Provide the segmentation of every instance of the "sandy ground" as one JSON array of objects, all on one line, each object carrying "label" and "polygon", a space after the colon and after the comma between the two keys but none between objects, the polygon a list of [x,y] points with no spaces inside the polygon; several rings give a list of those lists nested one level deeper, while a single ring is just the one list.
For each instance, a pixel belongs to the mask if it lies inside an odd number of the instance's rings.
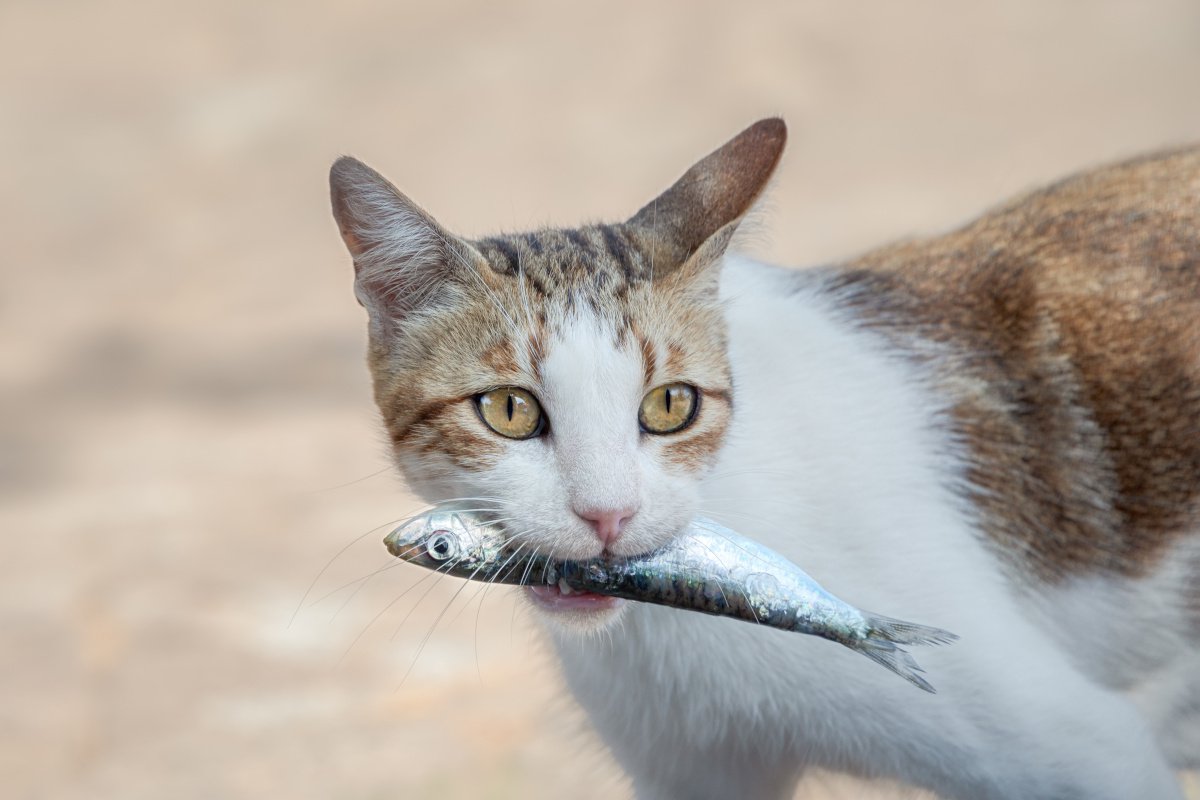
[{"label": "sandy ground", "polygon": [[[0,793],[17,798],[593,798],[626,796],[627,785],[563,696],[552,666],[510,594],[423,583],[407,568],[356,582],[387,563],[377,527],[415,508],[387,467],[362,364],[365,321],[350,292],[350,268],[327,212],[327,165],[345,151],[369,160],[453,228],[465,233],[622,216],[637,208],[701,154],[761,115],[783,113],[794,132],[759,253],[786,263],[818,263],[900,236],[947,227],[1012,193],[1089,163],[1200,137],[1200,7],[1194,2],[839,3],[618,2],[566,12],[558,3],[253,3],[43,2],[10,0],[0,5],[0,387],[0,527],[5,535],[0,572]],[[913,794],[820,775],[805,786],[808,798],[893,797]]]}]

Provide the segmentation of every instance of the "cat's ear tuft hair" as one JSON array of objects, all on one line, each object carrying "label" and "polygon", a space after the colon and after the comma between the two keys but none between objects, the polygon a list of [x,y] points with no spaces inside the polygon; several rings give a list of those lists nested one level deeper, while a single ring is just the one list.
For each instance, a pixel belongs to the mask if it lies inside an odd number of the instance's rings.
[{"label": "cat's ear tuft hair", "polygon": [[659,263],[691,274],[720,259],[740,221],[763,192],[782,155],[787,140],[787,130],[782,118],[768,118],[755,123],[694,165],[667,190],[640,210],[627,223],[646,235]]},{"label": "cat's ear tuft hair", "polygon": [[400,320],[434,292],[458,263],[467,263],[473,255],[470,246],[445,230],[426,212],[399,191],[379,173],[354,158],[342,156],[333,165],[329,174],[332,210],[344,242],[353,258],[355,270],[355,293],[360,303],[368,310],[372,324],[386,328]]}]

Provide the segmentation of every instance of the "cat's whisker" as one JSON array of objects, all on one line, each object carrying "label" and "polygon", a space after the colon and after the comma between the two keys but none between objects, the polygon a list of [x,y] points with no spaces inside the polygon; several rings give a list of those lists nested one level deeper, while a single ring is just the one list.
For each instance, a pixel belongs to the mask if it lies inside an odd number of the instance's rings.
[{"label": "cat's whisker", "polygon": [[407,518],[399,518],[378,525],[357,536],[337,551],[321,569],[313,579],[301,597],[287,624],[288,630],[293,625],[297,616],[315,587],[322,577],[334,563],[338,559],[353,546],[367,536],[385,527],[405,520]]},{"label": "cat's whisker", "polygon": [[[491,578],[482,582],[482,588],[480,593],[484,592],[493,585],[497,577],[499,577],[501,570],[511,562],[516,556],[520,549],[519,547],[518,550],[509,556],[494,572]],[[451,620],[449,624],[453,624],[470,605],[477,595],[473,595],[468,602]],[[478,568],[467,581],[471,581],[480,570]]]},{"label": "cat's whisker", "polygon": [[[450,606],[462,591],[465,586],[483,569],[484,565],[480,564],[467,578],[467,580],[455,593],[452,597],[450,602],[442,612],[438,616],[437,620],[435,620],[434,627],[436,627],[437,623],[444,615]],[[401,621],[391,638],[393,642],[398,635],[404,624],[424,598],[426,596],[432,591],[433,585],[431,584],[429,588],[417,603]],[[462,558],[450,560],[436,571],[440,571],[444,568],[448,573],[455,566],[462,561]],[[427,633],[425,640],[422,641],[421,648],[424,648],[424,642],[429,638]],[[411,664],[408,671],[411,671],[413,665],[415,665],[415,659],[412,666]],[[400,684],[403,685],[403,679]],[[418,657],[420,651],[418,649]],[[408,673],[406,671],[406,678]]]},{"label": "cat's whisker", "polygon": [[[493,582],[501,580],[505,583],[509,583],[513,573],[520,567],[520,561],[502,575],[498,572]],[[505,562],[505,566],[514,561],[519,553],[528,546],[527,542],[519,545],[510,559]],[[527,569],[531,567],[533,562],[529,561],[526,565]]]},{"label": "cat's whisker", "polygon": [[[430,571],[420,579],[406,589],[386,605],[363,627],[340,657],[337,663],[341,664],[357,643],[376,622],[391,608],[405,596],[419,585],[439,574],[443,569],[450,570],[459,560],[451,559],[437,569]],[[437,584],[435,580],[410,611],[410,615],[434,586]]]},{"label": "cat's whisker", "polygon": [[540,551],[540,548],[535,547],[533,553],[533,554],[527,563],[521,579],[519,583],[525,585],[537,557]]},{"label": "cat's whisker", "polygon": [[[391,520],[377,525],[357,536],[337,551],[318,572],[306,589],[290,617],[286,628],[290,629],[300,611],[305,607],[305,603],[320,580],[336,561],[352,547],[364,538],[371,534],[391,525],[399,526],[408,522],[425,512],[419,511],[411,515]],[[446,502],[468,502],[491,503],[501,507],[508,502],[501,498],[487,497],[458,497],[447,498]],[[486,511],[490,509],[465,509],[470,510]]]},{"label": "cat's whisker", "polygon": [[373,576],[398,566],[403,562],[391,559],[387,563],[360,577],[342,584],[342,585],[327,592],[318,598],[311,601],[304,607],[308,609],[314,608],[329,599],[351,587],[366,581]]},{"label": "cat's whisker", "polygon": [[[513,553],[497,571],[491,582],[486,585],[480,597],[480,602],[477,610],[474,629],[474,638],[477,674],[482,684],[482,677],[479,660],[479,629],[483,603],[487,592],[501,576],[501,571],[517,558],[526,545],[523,543],[516,548]],[[509,573],[503,574],[506,580],[511,574],[511,569]],[[511,642],[511,627],[510,629],[510,644]]]},{"label": "cat's whisker", "polygon": [[[471,581],[467,580],[454,593],[449,601],[433,622],[420,642],[416,652],[405,673],[394,691],[400,690],[415,667],[424,648],[447,612]],[[478,573],[478,568],[471,577]]]},{"label": "cat's whisker", "polygon": [[362,482],[378,476],[393,469],[390,465],[386,465],[378,470],[361,477],[335,485],[309,490],[305,493],[312,495],[330,492],[345,488]]},{"label": "cat's whisker", "polygon": [[[531,570],[540,553],[540,548],[535,546],[523,573],[519,584],[524,585],[528,579]],[[514,592],[513,605],[510,618],[510,646],[512,646],[513,640],[513,631],[519,602],[518,598]]]},{"label": "cat's whisker", "polygon": [[330,618],[328,623],[332,624],[342,612],[367,585],[378,575],[402,565],[404,562],[393,559],[390,563],[361,578],[358,586],[354,588]]},{"label": "cat's whisker", "polygon": [[[389,641],[395,641],[407,621],[436,586],[437,582],[435,581],[428,586],[425,591],[409,611],[407,612],[389,638]],[[437,574],[445,575],[451,571],[462,559],[451,559],[431,572],[426,576],[427,578]],[[415,583],[414,586],[409,588],[406,592],[416,587]],[[417,583],[424,582],[424,578]]]},{"label": "cat's whisker", "polygon": [[[503,498],[488,496],[462,496],[460,497],[451,497],[439,501],[439,504],[471,502],[490,503],[497,505],[506,505],[509,501]],[[418,513],[424,513],[423,511]]]},{"label": "cat's whisker", "polygon": [[748,549],[740,543],[730,537],[718,527],[712,527],[699,522],[693,523],[707,531],[724,539],[739,550],[766,565],[770,565],[772,563],[760,554]]},{"label": "cat's whisker", "polygon": [[[717,587],[721,595],[723,602],[728,606],[729,602],[727,597],[724,592],[721,581],[716,581]],[[703,545],[706,550],[713,556],[715,561],[720,561],[718,555],[705,543],[698,539],[696,541]],[[713,569],[710,565],[709,570],[710,570],[709,574],[710,578],[714,574],[711,570]],[[721,562],[723,567],[725,565]]]},{"label": "cat's whisker", "polygon": [[467,585],[475,591],[469,596],[464,604],[459,609],[454,616],[449,619],[447,625],[452,626],[470,607],[474,600],[480,596],[485,591],[488,586],[487,582],[478,582],[468,581]]}]

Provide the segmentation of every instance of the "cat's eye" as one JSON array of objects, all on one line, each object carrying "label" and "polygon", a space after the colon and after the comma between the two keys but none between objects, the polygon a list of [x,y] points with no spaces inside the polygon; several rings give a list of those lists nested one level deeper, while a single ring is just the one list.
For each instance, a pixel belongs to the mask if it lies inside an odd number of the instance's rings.
[{"label": "cat's eye", "polygon": [[651,390],[643,397],[639,412],[639,421],[643,430],[649,433],[658,434],[674,433],[688,426],[694,420],[698,407],[698,392],[694,387],[683,383],[674,383],[661,386]]},{"label": "cat's eye", "polygon": [[505,437],[516,439],[527,439],[538,435],[545,430],[545,418],[539,404],[532,394],[525,390],[515,387],[503,387],[480,394],[475,398],[480,417],[491,430]]}]

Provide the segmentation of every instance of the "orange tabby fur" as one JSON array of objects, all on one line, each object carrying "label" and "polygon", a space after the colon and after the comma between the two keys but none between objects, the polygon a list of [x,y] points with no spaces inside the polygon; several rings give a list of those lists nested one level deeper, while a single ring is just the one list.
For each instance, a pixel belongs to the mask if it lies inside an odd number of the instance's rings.
[{"label": "orange tabby fur", "polygon": [[893,334],[917,331],[944,346],[950,358],[939,361],[943,387],[955,399],[954,424],[974,454],[969,476],[985,530],[1011,564],[1029,567],[1045,579],[1094,570],[1138,576],[1153,567],[1171,542],[1200,529],[1200,283],[1200,148],[1192,147],[1084,173],[1010,203],[947,235],[885,247],[862,256],[840,269],[834,283],[874,325]]}]

